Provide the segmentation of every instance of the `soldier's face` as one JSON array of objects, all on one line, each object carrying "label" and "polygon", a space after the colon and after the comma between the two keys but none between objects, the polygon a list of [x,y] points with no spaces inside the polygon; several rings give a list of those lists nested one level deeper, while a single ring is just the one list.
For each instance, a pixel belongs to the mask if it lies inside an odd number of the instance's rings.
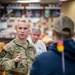
[{"label": "soldier's face", "polygon": [[18,37],[20,38],[18,39],[26,39],[29,33],[29,31],[30,31],[28,26],[27,23],[21,22],[19,23],[18,24],[18,25],[16,29]]},{"label": "soldier's face", "polygon": [[38,31],[32,31],[30,35],[31,35],[31,38],[34,43],[36,43],[40,37],[41,33]]}]

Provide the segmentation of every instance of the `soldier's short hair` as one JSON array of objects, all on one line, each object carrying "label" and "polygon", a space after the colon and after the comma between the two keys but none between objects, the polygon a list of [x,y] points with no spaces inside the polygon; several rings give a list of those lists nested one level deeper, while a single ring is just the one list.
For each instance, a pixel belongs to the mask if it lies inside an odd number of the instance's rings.
[{"label": "soldier's short hair", "polygon": [[16,29],[19,23],[22,22],[27,24],[29,28],[30,26],[26,20],[23,19],[21,20],[15,25],[15,29]]}]

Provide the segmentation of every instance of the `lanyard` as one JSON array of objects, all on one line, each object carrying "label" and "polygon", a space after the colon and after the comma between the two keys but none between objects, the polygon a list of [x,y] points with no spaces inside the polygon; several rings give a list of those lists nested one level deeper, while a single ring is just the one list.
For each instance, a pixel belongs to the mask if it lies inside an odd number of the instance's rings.
[{"label": "lanyard", "polygon": [[[62,67],[63,75],[65,75],[65,64],[64,51],[64,45],[63,40],[63,36],[61,34],[61,38],[62,40],[57,43],[57,48],[60,53],[61,51],[62,59],[61,57],[62,61]],[[62,20],[62,12],[60,15],[60,26],[62,32],[62,23],[63,25]]]}]

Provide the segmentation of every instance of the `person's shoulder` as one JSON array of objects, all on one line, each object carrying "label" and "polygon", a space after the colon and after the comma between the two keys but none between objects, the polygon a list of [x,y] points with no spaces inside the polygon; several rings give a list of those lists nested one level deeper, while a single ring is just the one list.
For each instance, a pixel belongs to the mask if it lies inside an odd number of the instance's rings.
[{"label": "person's shoulder", "polygon": [[27,40],[28,44],[28,47],[31,48],[36,48],[29,42],[31,41]]},{"label": "person's shoulder", "polygon": [[42,53],[34,58],[36,59],[34,60],[38,60],[40,62],[44,62],[45,61],[50,57],[51,60],[50,54],[47,52],[43,52],[45,53]]},{"label": "person's shoulder", "polygon": [[7,50],[8,49],[13,47],[14,43],[14,41],[13,43],[14,39],[12,40],[3,47],[3,49]]},{"label": "person's shoulder", "polygon": [[50,59],[56,55],[58,54],[56,53],[52,50],[49,50],[49,51],[42,53],[36,57],[38,58],[36,59],[43,59],[50,58]]},{"label": "person's shoulder", "polygon": [[36,57],[40,59],[48,56],[49,54],[48,50],[47,52],[42,53]]},{"label": "person's shoulder", "polygon": [[36,49],[27,39],[28,45],[28,49],[35,52],[36,54]]},{"label": "person's shoulder", "polygon": [[41,46],[45,47],[46,46],[45,43],[40,40],[39,39],[37,43]]},{"label": "person's shoulder", "polygon": [[39,43],[43,44],[45,43],[40,40],[38,40]]}]

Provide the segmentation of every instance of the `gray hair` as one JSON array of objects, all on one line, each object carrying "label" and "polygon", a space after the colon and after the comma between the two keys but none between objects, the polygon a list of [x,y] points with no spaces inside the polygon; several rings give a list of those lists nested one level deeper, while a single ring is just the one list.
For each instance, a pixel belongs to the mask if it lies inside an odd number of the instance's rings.
[{"label": "gray hair", "polygon": [[41,33],[41,31],[39,27],[38,26],[34,26],[30,29],[31,31],[29,32],[38,31]]}]

